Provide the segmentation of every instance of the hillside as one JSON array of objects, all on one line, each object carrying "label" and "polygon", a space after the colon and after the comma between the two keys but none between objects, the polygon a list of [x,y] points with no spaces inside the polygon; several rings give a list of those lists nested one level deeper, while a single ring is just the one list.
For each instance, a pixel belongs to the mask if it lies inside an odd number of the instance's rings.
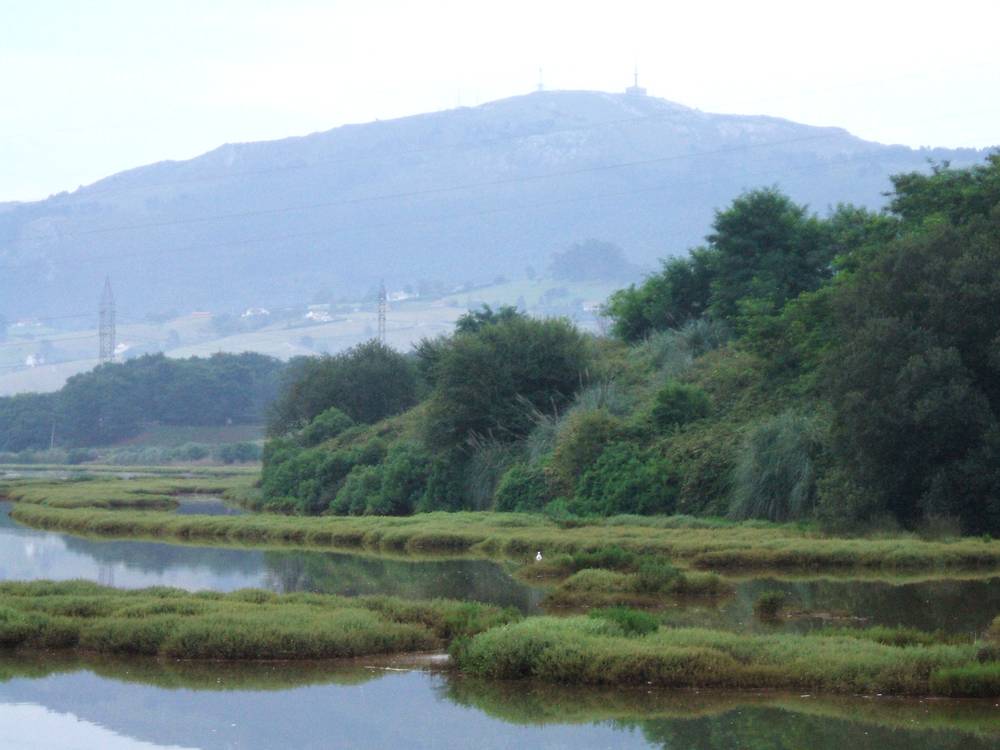
[{"label": "hillside", "polygon": [[105,274],[112,274],[120,309],[130,315],[198,310],[236,310],[253,304],[289,304],[363,292],[383,278],[394,287],[430,280],[451,284],[488,281],[500,274],[520,279],[529,265],[543,271],[552,252],[590,236],[621,244],[631,262],[648,268],[700,241],[714,211],[749,186],[777,184],[794,199],[821,211],[838,200],[877,207],[889,185],[886,175],[926,167],[928,159],[949,160],[958,167],[982,159],[975,150],[918,150],[863,141],[840,129],[812,127],[769,117],[708,114],[654,97],[592,92],[541,92],[467,108],[357,125],[272,142],[229,144],[189,161],[158,163],[117,174],[92,185],[39,202],[0,205],[0,313],[9,318],[91,313]]}]

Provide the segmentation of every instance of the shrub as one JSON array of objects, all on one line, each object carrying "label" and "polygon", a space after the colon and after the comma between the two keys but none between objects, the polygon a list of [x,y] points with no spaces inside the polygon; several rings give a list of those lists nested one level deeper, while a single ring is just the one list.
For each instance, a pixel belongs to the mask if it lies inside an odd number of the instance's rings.
[{"label": "shrub", "polygon": [[623,428],[621,421],[602,408],[594,411],[578,411],[570,413],[560,425],[550,465],[550,469],[560,489],[568,493],[572,493],[580,477],[588,467],[592,466],[608,445],[622,438]]},{"label": "shrub", "polygon": [[737,519],[756,518],[778,521],[804,518],[811,512],[815,503],[816,483],[813,454],[817,452],[819,443],[813,421],[789,411],[760,424],[750,432],[740,450],[734,473],[731,515]]},{"label": "shrub", "polygon": [[529,512],[540,511],[551,497],[544,471],[540,467],[519,463],[508,469],[501,478],[496,490],[494,502],[494,510],[499,511]]},{"label": "shrub", "polygon": [[584,337],[567,321],[530,319],[518,316],[487,323],[470,332],[457,334],[437,349],[433,368],[435,385],[427,410],[426,435],[429,445],[443,449],[463,449],[472,435],[514,443],[528,434],[535,425],[534,412],[564,409],[578,389],[588,363],[588,351]]},{"label": "shrub", "polygon": [[367,512],[380,515],[408,515],[414,511],[427,484],[430,460],[421,447],[413,443],[403,443],[394,446],[389,450],[381,467],[381,483],[377,500],[367,505]]},{"label": "shrub", "polygon": [[431,461],[426,486],[417,505],[417,512],[448,511],[457,511],[466,507],[465,484],[463,471],[465,458],[458,450],[439,454]]},{"label": "shrub", "polygon": [[334,406],[323,411],[313,418],[311,422],[303,429],[299,437],[301,443],[307,447],[319,444],[337,436],[354,424],[353,420],[340,409]]},{"label": "shrub", "polygon": [[356,466],[351,470],[330,506],[332,512],[339,515],[360,515],[366,512],[370,505],[376,502],[381,494],[382,484],[382,472],[381,467],[371,466]]},{"label": "shrub", "polygon": [[215,451],[216,458],[226,464],[251,462],[260,460],[262,453],[261,448],[258,444],[251,442],[241,442],[237,443],[231,443],[218,446]]},{"label": "shrub", "polygon": [[659,430],[666,430],[681,426],[706,417],[710,413],[711,404],[707,393],[699,387],[675,382],[670,382],[659,391],[656,396],[656,401],[652,411],[652,421]]},{"label": "shrub", "polygon": [[648,558],[641,561],[637,570],[634,584],[636,592],[648,594],[663,593],[670,591],[682,578],[682,574],[669,561],[653,558]]},{"label": "shrub", "polygon": [[753,612],[758,619],[765,620],[775,620],[786,603],[786,597],[784,593],[775,591],[766,592],[758,596],[753,605]]},{"label": "shrub", "polygon": [[993,663],[949,668],[935,670],[930,676],[930,688],[933,694],[954,697],[993,698],[1000,694],[1000,664]]},{"label": "shrub", "polygon": [[642,636],[655,631],[659,628],[659,621],[655,616],[643,611],[621,606],[591,610],[588,614],[590,618],[603,619],[618,625],[626,636]]},{"label": "shrub", "polygon": [[670,513],[675,509],[679,480],[672,464],[664,458],[644,452],[631,443],[615,443],[604,450],[592,467],[585,472],[578,483],[576,494],[569,508],[580,515],[613,515],[625,513],[649,514],[660,513]]}]

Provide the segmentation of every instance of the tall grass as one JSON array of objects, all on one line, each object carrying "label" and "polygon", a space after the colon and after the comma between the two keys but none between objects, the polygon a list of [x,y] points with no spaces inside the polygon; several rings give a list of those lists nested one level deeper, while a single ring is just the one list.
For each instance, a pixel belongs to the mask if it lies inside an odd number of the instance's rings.
[{"label": "tall grass", "polygon": [[469,554],[525,560],[540,549],[546,557],[617,545],[630,552],[660,556],[691,567],[721,571],[778,570],[841,571],[858,570],[903,571],[1000,569],[1000,541],[969,537],[951,541],[925,541],[907,534],[875,538],[827,536],[796,527],[756,521],[703,526],[663,519],[648,524],[616,519],[608,523],[596,518],[567,529],[537,514],[473,512],[419,514],[406,517],[303,517],[257,514],[234,516],[185,516],[153,511],[54,508],[18,502],[10,515],[28,526],[120,538],[164,538],[232,544],[351,549],[366,549],[380,552]]},{"label": "tall grass", "polygon": [[818,445],[816,425],[809,418],[790,412],[785,412],[758,425],[747,435],[739,453],[733,475],[731,514],[736,519],[758,518],[779,522],[807,518],[815,502],[816,476],[813,457]]},{"label": "tall grass", "polygon": [[538,617],[481,633],[456,648],[455,656],[462,670],[477,676],[505,679],[530,678],[568,684],[626,684],[708,688],[821,690],[830,692],[926,695],[995,695],[996,665],[979,665],[974,644],[892,646],[861,638],[785,634],[751,635],[695,628],[660,629],[642,636],[627,635],[623,627],[611,619]]},{"label": "tall grass", "polygon": [[192,593],[161,587],[127,592],[80,581],[0,584],[0,646],[25,650],[60,649],[107,654],[157,655],[188,659],[246,660],[257,659],[322,659],[442,648],[454,638],[466,637],[518,617],[515,613],[487,605],[443,600],[413,603],[387,597],[348,598],[314,594],[279,595],[262,590],[246,590],[224,595],[212,592]]}]

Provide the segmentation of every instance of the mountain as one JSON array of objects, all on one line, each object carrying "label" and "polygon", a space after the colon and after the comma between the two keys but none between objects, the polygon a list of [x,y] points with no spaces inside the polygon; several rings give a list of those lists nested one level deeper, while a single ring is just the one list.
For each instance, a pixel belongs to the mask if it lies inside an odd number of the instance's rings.
[{"label": "mountain", "polygon": [[94,310],[105,274],[111,274],[120,309],[130,314],[302,303],[334,295],[362,294],[383,279],[393,287],[428,279],[449,285],[490,280],[499,274],[520,278],[528,265],[544,271],[552,253],[590,237],[618,243],[630,262],[652,269],[659,258],[680,253],[702,240],[714,212],[746,188],[774,184],[821,212],[839,201],[877,207],[883,203],[889,174],[928,168],[928,159],[964,165],[983,159],[979,150],[913,149],[864,141],[839,128],[807,126],[772,117],[710,114],[642,94],[566,91],[533,93],[468,108],[336,128],[326,132],[268,142],[228,144],[191,160],[159,163],[116,174],[94,184],[38,202],[0,204],[0,314],[7,317],[88,314]]}]

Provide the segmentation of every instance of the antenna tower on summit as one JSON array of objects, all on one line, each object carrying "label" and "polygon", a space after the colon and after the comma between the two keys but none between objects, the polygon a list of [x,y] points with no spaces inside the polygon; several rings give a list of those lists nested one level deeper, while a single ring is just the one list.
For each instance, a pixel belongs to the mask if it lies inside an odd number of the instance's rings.
[{"label": "antenna tower on summit", "polygon": [[634,70],[634,85],[625,89],[625,93],[629,95],[640,96],[645,96],[648,91],[644,88],[639,86],[638,75],[638,67],[636,63]]},{"label": "antenna tower on summit", "polygon": [[106,276],[105,282],[99,305],[99,362],[103,364],[114,360],[116,344],[115,303],[110,282],[110,278]]},{"label": "antenna tower on summit", "polygon": [[377,335],[379,343],[385,346],[386,340],[386,323],[387,301],[387,294],[384,282],[384,279],[380,284],[378,296],[378,304],[377,313],[378,317],[377,328]]}]

